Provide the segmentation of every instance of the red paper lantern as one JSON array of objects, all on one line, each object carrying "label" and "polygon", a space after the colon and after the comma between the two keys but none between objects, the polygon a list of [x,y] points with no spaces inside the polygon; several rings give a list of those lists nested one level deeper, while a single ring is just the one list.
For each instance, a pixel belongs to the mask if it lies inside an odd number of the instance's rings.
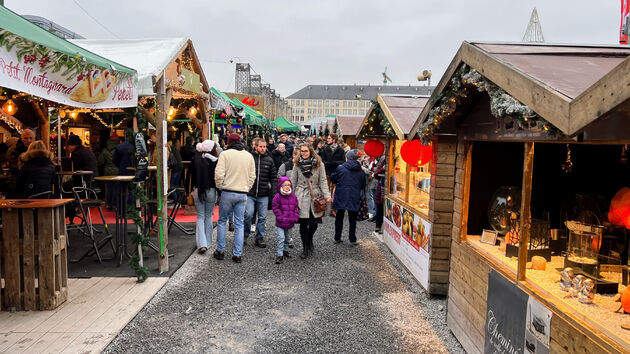
[{"label": "red paper lantern", "polygon": [[365,143],[364,148],[365,153],[369,156],[373,158],[375,158],[379,157],[384,153],[385,147],[383,143],[376,139],[372,139]]},{"label": "red paper lantern", "polygon": [[422,145],[421,141],[417,139],[411,141],[407,141],[402,145],[400,153],[403,160],[408,164],[412,166],[423,166],[431,160],[432,156],[432,147],[429,145]]},{"label": "red paper lantern", "polygon": [[617,225],[624,226],[628,229],[630,229],[630,188],[624,187],[617,192],[611,201],[610,208],[608,215],[609,220],[612,224]]}]

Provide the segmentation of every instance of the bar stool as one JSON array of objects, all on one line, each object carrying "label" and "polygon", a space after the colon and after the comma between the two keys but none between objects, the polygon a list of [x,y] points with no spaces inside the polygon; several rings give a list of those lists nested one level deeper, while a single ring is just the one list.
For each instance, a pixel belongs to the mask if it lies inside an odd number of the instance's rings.
[{"label": "bar stool", "polygon": [[[79,215],[76,215],[80,218],[81,223],[74,227],[68,227],[68,229],[76,229],[82,232],[83,235],[91,240],[92,248],[77,260],[71,260],[71,262],[78,262],[88,256],[96,255],[100,264],[102,262],[102,258],[99,252],[100,249],[109,243],[115,255],[116,250],[113,241],[113,236],[109,230],[108,226],[103,213],[102,208],[105,204],[104,200],[99,199],[96,192],[92,189],[85,187],[73,187],[72,191],[74,195],[75,201],[78,207]],[[106,235],[104,238],[97,243],[94,237],[95,230],[92,223],[91,211],[94,207],[97,209],[104,226]]]}]

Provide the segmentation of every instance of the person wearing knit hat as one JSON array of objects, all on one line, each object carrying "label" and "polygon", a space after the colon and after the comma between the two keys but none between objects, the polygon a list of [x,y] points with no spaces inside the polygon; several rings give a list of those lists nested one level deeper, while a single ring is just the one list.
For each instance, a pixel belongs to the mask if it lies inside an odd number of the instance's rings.
[{"label": "person wearing knit hat", "polygon": [[229,215],[234,212],[234,226],[235,224],[233,255],[232,259],[236,264],[241,262],[244,233],[244,219],[248,193],[252,187],[256,178],[254,158],[250,153],[245,150],[239,135],[232,132],[228,137],[228,148],[220,154],[214,173],[216,188],[222,191],[219,206],[219,217],[217,227],[217,246],[213,256],[217,260],[223,260],[226,240],[226,228]]},{"label": "person wearing knit hat", "polygon": [[215,171],[218,159],[216,144],[211,140],[206,140],[196,145],[196,151],[193,160],[193,170],[195,174],[193,190],[193,197],[197,214],[196,227],[196,242],[198,253],[204,254],[212,244],[213,222],[213,213],[216,202],[217,194],[215,179]]},{"label": "person wearing knit hat", "polygon": [[355,149],[349,151],[345,154],[347,161],[337,167],[330,177],[332,183],[336,185],[333,200],[333,207],[336,211],[335,220],[335,231],[334,240],[337,244],[342,242],[341,238],[341,234],[343,230],[343,224],[345,211],[348,211],[349,227],[349,240],[352,246],[357,244],[356,231],[356,225],[358,213],[360,206],[360,198],[366,182],[365,175],[358,160],[362,155],[361,151]]}]

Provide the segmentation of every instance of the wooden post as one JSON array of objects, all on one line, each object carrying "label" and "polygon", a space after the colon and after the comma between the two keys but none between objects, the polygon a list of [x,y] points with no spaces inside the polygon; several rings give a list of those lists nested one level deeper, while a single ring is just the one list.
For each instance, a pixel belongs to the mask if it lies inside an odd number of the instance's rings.
[{"label": "wooden post", "polygon": [[198,98],[200,99],[197,99],[199,111],[201,118],[201,126],[197,126],[202,130],[202,140],[206,140],[210,138],[209,129],[209,117],[207,109],[206,100],[202,98]]},{"label": "wooden post", "polygon": [[167,200],[165,187],[167,175],[165,172],[165,166],[166,138],[164,134],[166,124],[166,112],[170,103],[167,99],[165,84],[165,73],[163,73],[157,83],[157,103],[156,136],[157,140],[156,144],[157,154],[157,195],[158,207],[157,216],[159,245],[160,249],[159,264],[159,273],[167,272],[169,267],[168,260],[168,228],[167,205]]},{"label": "wooden post", "polygon": [[39,123],[41,139],[45,144],[47,148],[50,148],[50,123],[48,115],[48,107],[44,104],[40,104],[35,100],[31,101],[31,102],[35,112],[39,120]]},{"label": "wooden post", "polygon": [[526,269],[528,246],[530,237],[531,219],[531,212],[530,208],[531,202],[532,180],[533,172],[534,142],[526,142],[525,144],[523,172],[521,205],[520,220],[520,241],[518,262],[517,277],[517,281],[525,281],[526,275]]},{"label": "wooden post", "polygon": [[464,175],[462,197],[461,218],[460,241],[465,241],[467,237],[468,225],[469,204],[470,188],[471,175],[472,165],[472,155],[473,143],[467,143],[466,148],[464,164]]}]

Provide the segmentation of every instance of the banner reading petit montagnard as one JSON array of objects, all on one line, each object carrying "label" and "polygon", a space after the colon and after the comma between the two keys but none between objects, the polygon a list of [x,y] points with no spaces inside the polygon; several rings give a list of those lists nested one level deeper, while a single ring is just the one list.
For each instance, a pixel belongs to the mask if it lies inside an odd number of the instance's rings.
[{"label": "banner reading petit montagnard", "polygon": [[[134,85],[134,75],[119,72],[106,68],[101,68],[81,60],[49,49],[13,35],[8,33],[17,40],[11,41],[4,40],[0,48],[0,86],[34,95],[52,101],[74,107],[91,108],[112,108],[135,107],[137,103],[137,91]],[[0,29],[0,33],[7,34],[4,30]],[[32,47],[27,47],[32,43]]]}]

